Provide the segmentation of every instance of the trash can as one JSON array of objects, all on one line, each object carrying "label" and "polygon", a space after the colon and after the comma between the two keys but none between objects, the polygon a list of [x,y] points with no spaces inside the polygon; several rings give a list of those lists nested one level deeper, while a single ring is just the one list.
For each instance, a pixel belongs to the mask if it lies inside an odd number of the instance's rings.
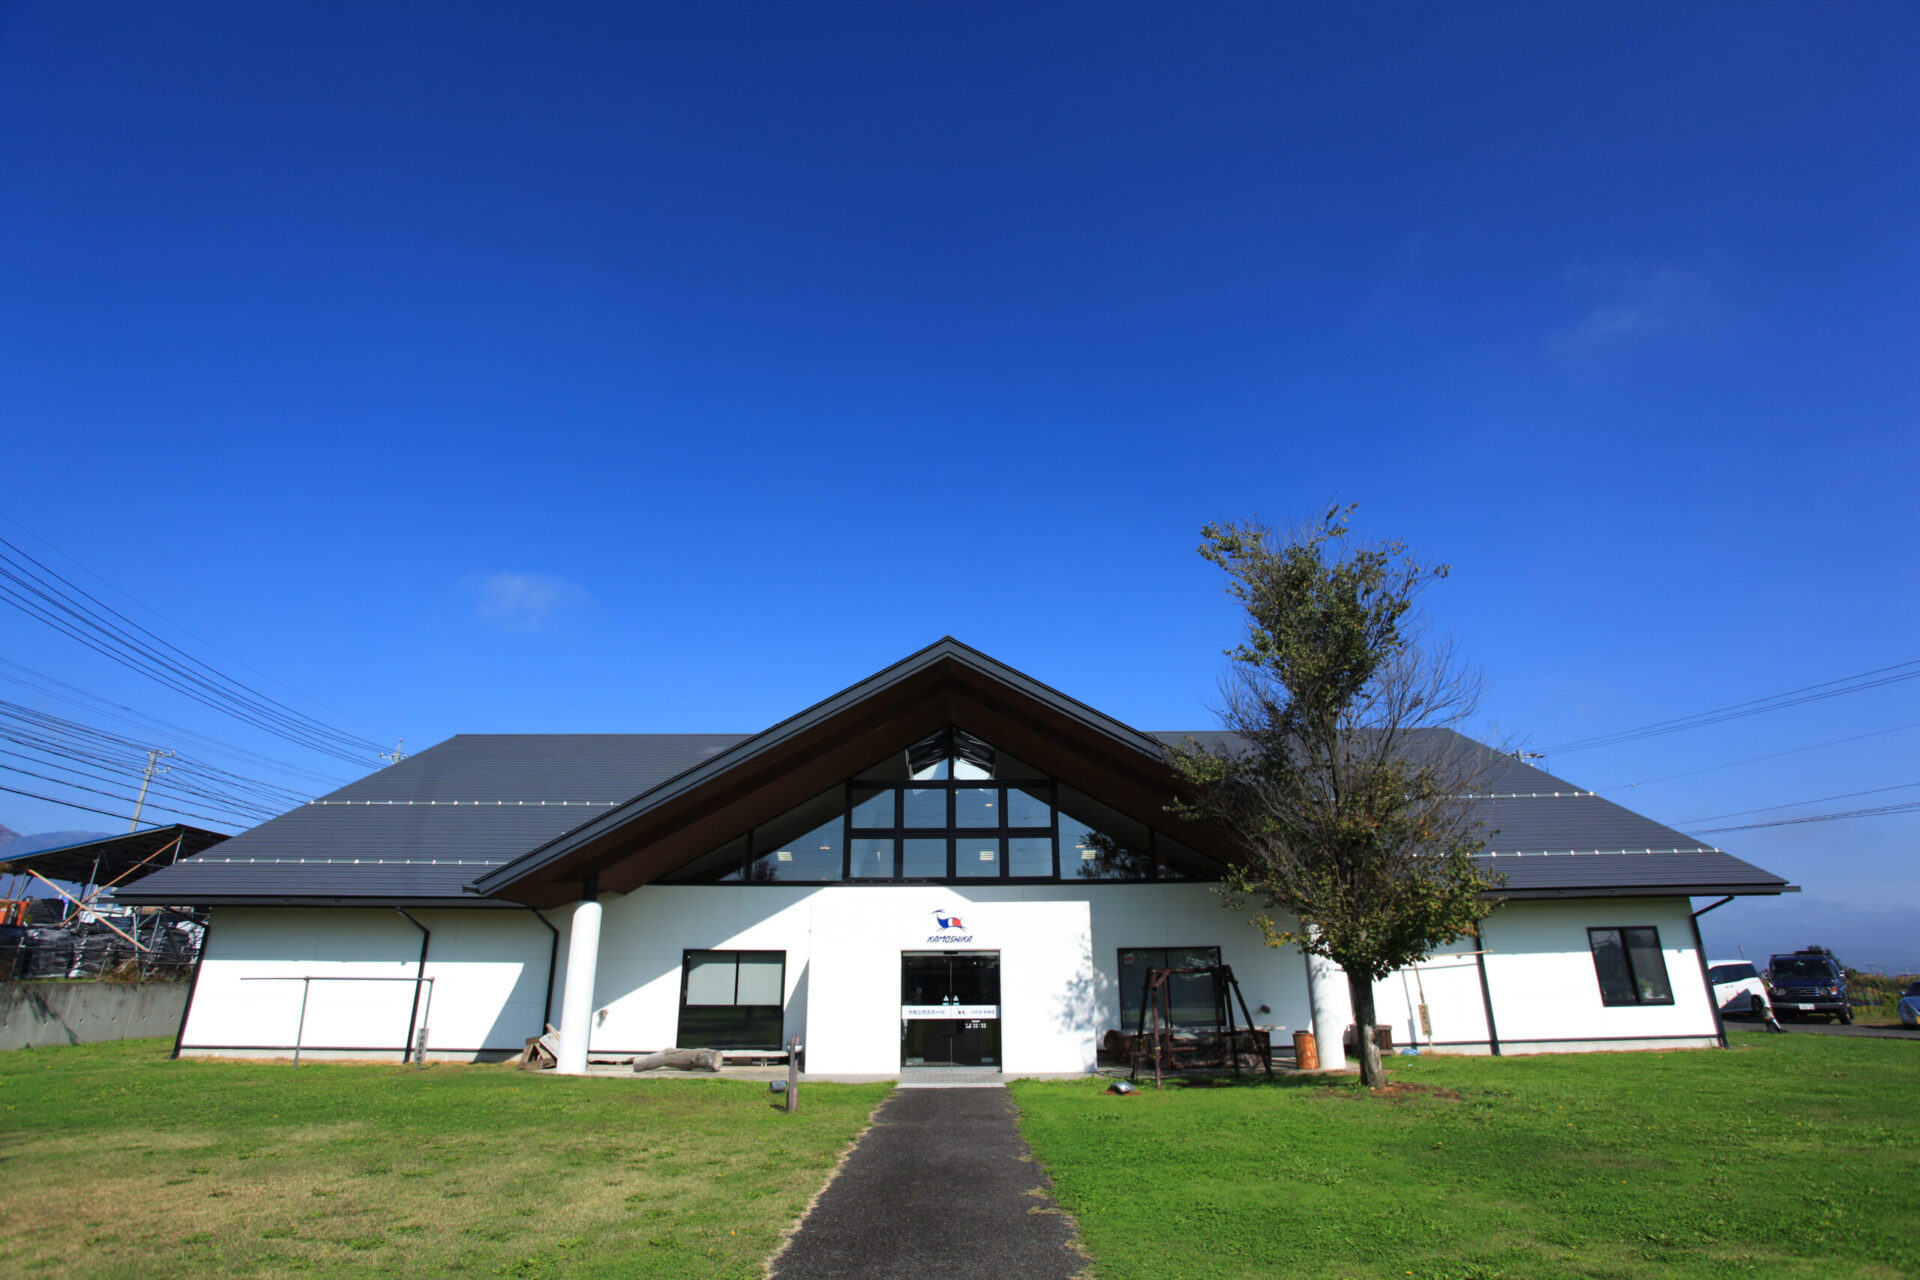
[{"label": "trash can", "polygon": [[1319,1064],[1316,1044],[1312,1031],[1298,1030],[1293,1035],[1297,1069],[1305,1071],[1318,1070]]}]

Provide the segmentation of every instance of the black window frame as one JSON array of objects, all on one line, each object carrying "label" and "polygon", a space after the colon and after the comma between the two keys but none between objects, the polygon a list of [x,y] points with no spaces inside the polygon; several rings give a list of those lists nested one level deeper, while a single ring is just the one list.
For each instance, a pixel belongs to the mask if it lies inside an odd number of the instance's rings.
[{"label": "black window frame", "polygon": [[[787,951],[762,948],[701,948],[682,948],[681,984],[676,1022],[676,1047],[697,1047],[723,1049],[779,1049],[784,1033],[784,1020],[787,997],[786,985]],[[686,1014],[689,1008],[773,1011],[776,1028],[772,1044],[733,1044],[709,1043],[695,1046],[683,1043]],[[732,957],[735,968],[734,1003],[726,1005],[710,1005],[690,1006],[687,998],[691,975],[691,957],[695,954]],[[780,1003],[776,1005],[743,1005],[738,1003],[739,962],[745,956],[765,957],[778,956],[780,960]]]},{"label": "black window frame", "polygon": [[[1161,834],[1152,824],[1131,818],[1145,831],[1145,875],[1104,877],[1069,876],[1062,873],[1061,783],[1053,776],[990,778],[951,777],[954,754],[949,746],[947,778],[872,778],[867,769],[840,784],[841,863],[837,878],[754,880],[751,868],[769,851],[757,848],[756,827],[744,833],[740,859],[724,875],[695,879],[668,879],[668,883],[785,887],[813,887],[831,885],[946,885],[950,886],[1066,884],[1206,883],[1218,879],[1218,872],[1202,866],[1176,866],[1162,857]],[[903,842],[908,839],[945,839],[947,846],[944,876],[905,876]],[[956,793],[961,789],[995,789],[998,826],[957,826]],[[855,840],[884,839],[893,841],[893,872],[888,876],[853,876]],[[998,871],[993,876],[958,875],[960,841],[990,839],[998,842]],[[1013,875],[1010,840],[1023,837],[1045,839],[1050,847],[1049,870],[1039,875]],[[946,821],[939,827],[906,825],[906,790],[942,791]],[[1050,818],[1046,826],[1009,824],[1009,794],[1018,789],[1045,797]],[[893,791],[892,826],[855,826],[853,814],[857,796]],[[1165,838],[1185,849],[1174,836]]]},{"label": "black window frame", "polygon": [[[1596,980],[1603,1006],[1614,1007],[1673,1006],[1676,1002],[1674,986],[1666,962],[1657,927],[1649,925],[1588,926],[1589,949],[1594,961]],[[1633,998],[1625,999],[1609,996],[1601,967],[1601,955],[1595,935],[1604,933],[1618,934],[1620,950]],[[1634,948],[1629,944],[1627,935],[1636,932],[1651,934],[1653,941],[1651,951],[1659,958],[1661,982],[1667,993],[1664,998],[1644,996],[1642,980],[1634,961]]]}]

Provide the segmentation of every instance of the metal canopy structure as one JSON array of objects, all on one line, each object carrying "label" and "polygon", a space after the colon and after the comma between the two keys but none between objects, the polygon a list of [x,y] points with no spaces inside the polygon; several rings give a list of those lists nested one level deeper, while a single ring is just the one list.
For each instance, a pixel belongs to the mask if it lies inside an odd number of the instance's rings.
[{"label": "metal canopy structure", "polygon": [[33,871],[48,879],[81,884],[129,884],[178,861],[196,855],[230,838],[226,835],[181,823],[42,851],[12,858],[5,865],[21,872]]}]

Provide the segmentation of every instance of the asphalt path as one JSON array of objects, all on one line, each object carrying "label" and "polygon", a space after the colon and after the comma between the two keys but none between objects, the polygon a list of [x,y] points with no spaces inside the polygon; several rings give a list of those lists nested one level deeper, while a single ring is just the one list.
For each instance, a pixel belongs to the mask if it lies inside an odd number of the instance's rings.
[{"label": "asphalt path", "polygon": [[[1887,1023],[1842,1025],[1823,1018],[1815,1021],[1794,1021],[1783,1017],[1780,1022],[1787,1032],[1874,1038],[1920,1040],[1920,1030]],[[1724,1025],[1730,1030],[1762,1031],[1766,1025],[1758,1019],[1724,1017]]]},{"label": "asphalt path", "polygon": [[1072,1249],[1073,1223],[1052,1201],[1049,1186],[1017,1131],[1012,1097],[1002,1088],[896,1090],[773,1266],[775,1280],[896,1280],[921,1276],[950,1280],[1068,1280],[1086,1264]]},{"label": "asphalt path", "polygon": [[1920,1040],[1920,1029],[1910,1029],[1895,1025],[1841,1025],[1829,1022],[1792,1022],[1783,1020],[1782,1024],[1788,1032],[1891,1039]]}]

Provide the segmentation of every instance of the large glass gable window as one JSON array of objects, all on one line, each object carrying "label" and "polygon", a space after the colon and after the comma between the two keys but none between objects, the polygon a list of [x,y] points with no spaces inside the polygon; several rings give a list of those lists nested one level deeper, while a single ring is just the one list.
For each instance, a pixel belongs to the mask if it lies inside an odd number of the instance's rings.
[{"label": "large glass gable window", "polygon": [[695,862],[672,878],[681,882],[822,883],[1096,880],[1119,881],[1212,878],[1214,872],[1205,856],[957,728],[949,728],[888,757],[850,780]]}]

